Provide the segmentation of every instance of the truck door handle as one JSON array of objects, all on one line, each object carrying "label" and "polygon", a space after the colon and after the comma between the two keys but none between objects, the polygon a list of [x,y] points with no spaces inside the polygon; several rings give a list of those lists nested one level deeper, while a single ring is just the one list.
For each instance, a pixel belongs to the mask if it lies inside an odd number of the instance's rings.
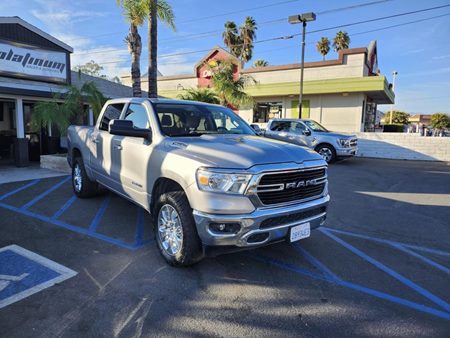
[{"label": "truck door handle", "polygon": [[114,145],[114,149],[118,150],[122,150],[124,148],[120,145]]},{"label": "truck door handle", "polygon": [[98,142],[100,141],[96,138],[92,138],[91,141],[96,144],[100,143]]}]

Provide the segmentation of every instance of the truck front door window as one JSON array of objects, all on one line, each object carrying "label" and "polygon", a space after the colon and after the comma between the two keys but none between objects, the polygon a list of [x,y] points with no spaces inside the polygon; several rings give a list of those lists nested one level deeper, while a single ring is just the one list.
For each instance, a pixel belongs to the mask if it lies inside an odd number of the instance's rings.
[{"label": "truck front door window", "polygon": [[237,115],[230,110],[224,107],[201,105],[177,104],[158,103],[154,104],[162,131],[166,135],[170,137],[189,136],[200,136],[206,134],[232,134],[255,135],[254,131]]},{"label": "truck front door window", "polygon": [[124,119],[126,120],[130,120],[133,122],[133,126],[137,128],[140,128],[145,129],[149,128],[149,122],[147,112],[145,108],[145,107],[140,104],[132,104],[134,103],[130,104],[125,114]]}]

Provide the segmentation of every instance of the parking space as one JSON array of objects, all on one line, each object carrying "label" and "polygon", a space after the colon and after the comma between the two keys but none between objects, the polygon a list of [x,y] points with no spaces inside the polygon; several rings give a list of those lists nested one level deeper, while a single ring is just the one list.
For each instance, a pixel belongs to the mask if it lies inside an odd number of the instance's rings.
[{"label": "parking space", "polygon": [[249,251],[206,259],[193,267],[182,269],[168,267],[159,255],[152,239],[150,218],[146,212],[118,196],[107,192],[93,199],[81,200],[73,197],[69,176],[0,185],[0,248],[15,244],[65,266],[77,273],[71,278],[0,309],[0,331],[9,337],[98,336],[112,337],[177,335],[182,336],[347,336],[446,337],[450,331],[450,167],[442,163],[354,159],[331,166],[329,171],[332,200],[326,226],[314,231],[309,239],[292,244],[284,243]]}]

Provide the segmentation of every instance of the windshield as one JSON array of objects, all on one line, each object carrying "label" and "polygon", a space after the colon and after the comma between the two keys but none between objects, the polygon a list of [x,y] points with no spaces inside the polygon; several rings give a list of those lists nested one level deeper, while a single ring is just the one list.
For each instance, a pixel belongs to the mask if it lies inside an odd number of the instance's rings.
[{"label": "windshield", "polygon": [[162,132],[166,135],[171,137],[192,136],[200,136],[206,134],[230,134],[255,135],[254,131],[250,127],[250,126],[231,110],[224,107],[189,104],[163,103],[155,103],[154,107],[158,117]]},{"label": "windshield", "polygon": [[328,130],[324,127],[318,123],[312,120],[303,120],[304,123],[311,129],[316,132],[328,132]]}]

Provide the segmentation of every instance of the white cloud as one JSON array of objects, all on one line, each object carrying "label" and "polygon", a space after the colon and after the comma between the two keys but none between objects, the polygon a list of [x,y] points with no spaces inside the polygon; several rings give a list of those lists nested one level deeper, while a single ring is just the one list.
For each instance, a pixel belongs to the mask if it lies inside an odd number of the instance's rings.
[{"label": "white cloud", "polygon": [[177,54],[188,53],[192,50],[188,49],[178,49],[176,50],[171,50],[168,54],[176,54],[171,56],[164,57],[164,54],[160,54],[158,61],[158,70],[165,76],[185,74],[194,74],[194,67],[198,60],[196,57],[193,61],[191,54],[185,55],[176,55]]},{"label": "white cloud", "polygon": [[434,60],[440,60],[450,58],[450,54],[448,54],[447,55],[435,56],[431,58]]},{"label": "white cloud", "polygon": [[73,2],[52,0],[34,0],[38,7],[30,11],[33,15],[47,26],[50,34],[74,48],[74,52],[71,56],[71,64],[72,68],[78,65],[84,64],[92,60],[104,67],[101,73],[109,77],[119,76],[123,73],[129,71],[130,65],[130,58],[125,43],[122,48],[117,48],[107,45],[100,45],[93,39],[77,34],[77,27],[80,22],[86,21],[94,18],[108,16],[107,12],[100,12],[83,10],[79,10]]},{"label": "white cloud", "polygon": [[130,55],[125,47],[123,49],[119,49],[107,46],[98,46],[100,47],[80,49],[76,53],[72,54],[71,59],[72,68],[77,65],[84,64],[92,60],[93,60],[99,64],[104,68],[101,73],[106,75],[111,78],[116,76],[120,76],[124,73],[130,72],[131,63],[130,59]]},{"label": "white cloud", "polygon": [[48,27],[52,30],[59,31],[65,31],[73,27],[74,24],[89,20],[93,18],[106,16],[109,13],[81,10],[70,7],[70,2],[62,1],[40,0],[35,1],[39,5],[39,9],[34,9],[30,11],[36,18],[40,20]]},{"label": "white cloud", "polygon": [[419,76],[424,76],[437,75],[450,72],[450,67],[445,67],[436,69],[431,70],[427,70],[418,72],[407,73],[403,75],[402,76],[402,77]]},{"label": "white cloud", "polygon": [[90,46],[95,42],[88,37],[84,37],[80,35],[68,33],[54,33],[53,36],[58,39],[72,47],[75,51],[76,52],[80,49],[84,49]]},{"label": "white cloud", "polygon": [[410,50],[405,52],[404,55],[417,54],[425,51],[425,49],[423,48],[419,49]]}]

